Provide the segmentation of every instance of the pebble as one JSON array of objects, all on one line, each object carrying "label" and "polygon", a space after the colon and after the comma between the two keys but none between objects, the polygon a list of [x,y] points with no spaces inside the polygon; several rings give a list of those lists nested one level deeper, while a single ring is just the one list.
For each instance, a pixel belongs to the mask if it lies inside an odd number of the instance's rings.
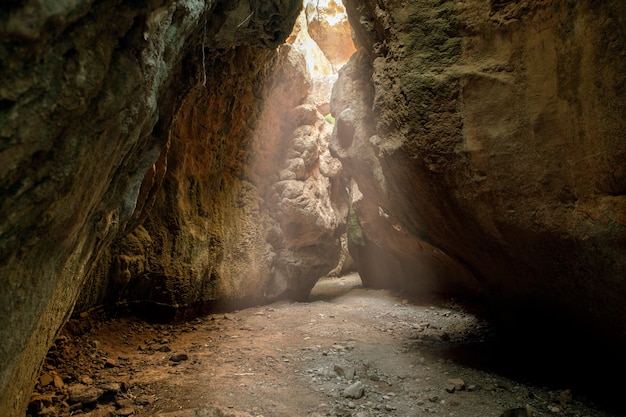
[{"label": "pebble", "polygon": [[125,407],[127,408],[118,409],[116,412],[118,416],[126,417],[131,415],[135,412],[134,408],[130,407]]},{"label": "pebble", "polygon": [[53,383],[54,387],[58,389],[62,389],[64,387],[64,383],[61,377],[55,374],[54,376],[53,374]]},{"label": "pebble", "polygon": [[142,395],[135,398],[135,402],[140,405],[144,405],[142,406],[153,404],[155,401],[155,397],[151,395]]},{"label": "pebble", "polygon": [[570,404],[573,402],[573,396],[571,390],[567,389],[562,391],[559,394],[558,399],[561,405],[565,405]]},{"label": "pebble", "polygon": [[131,399],[123,398],[116,398],[115,403],[117,407],[122,409],[125,408],[130,408],[132,407],[134,403]]},{"label": "pebble", "polygon": [[184,353],[177,353],[179,354],[172,355],[169,359],[170,361],[175,362],[179,362],[183,361],[188,360],[188,355]]},{"label": "pebble", "polygon": [[361,381],[358,381],[344,389],[342,396],[345,398],[359,399],[363,397],[364,393],[365,387]]},{"label": "pebble", "polygon": [[105,382],[100,384],[99,383],[98,387],[106,392],[113,393],[111,394],[116,394],[122,390],[122,385],[121,383],[111,382]]},{"label": "pebble", "polygon": [[45,373],[40,376],[39,381],[41,386],[44,387],[53,383],[55,381],[54,380],[53,376],[49,373]]},{"label": "pebble", "polygon": [[77,403],[90,404],[96,402],[100,396],[104,394],[103,390],[99,388],[88,386],[80,384],[76,384],[69,387],[68,389],[69,399],[68,397],[69,402],[73,403]]},{"label": "pebble", "polygon": [[355,367],[338,365],[334,365],[334,369],[335,373],[339,376],[347,379],[350,380],[354,379],[354,378],[356,371]]},{"label": "pebble", "polygon": [[38,404],[36,408],[40,409],[51,405],[53,400],[53,396],[49,394],[35,394],[31,397],[30,402],[30,404],[33,405]]},{"label": "pebble", "polygon": [[116,412],[115,407],[111,406],[103,406],[95,409],[89,413],[85,414],[83,414],[83,416],[88,417],[114,417],[116,416]]},{"label": "pebble", "polygon": [[455,378],[454,379],[450,379],[448,380],[446,385],[445,390],[450,393],[454,393],[456,391],[460,391],[465,389],[465,382],[463,379]]}]

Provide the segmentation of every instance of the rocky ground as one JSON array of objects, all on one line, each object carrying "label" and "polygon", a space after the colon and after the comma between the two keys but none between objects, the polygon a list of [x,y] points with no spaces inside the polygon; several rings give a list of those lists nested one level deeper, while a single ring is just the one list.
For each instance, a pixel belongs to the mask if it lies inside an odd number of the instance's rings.
[{"label": "rocky ground", "polygon": [[506,410],[520,408],[519,416],[526,416],[526,406],[537,416],[615,417],[566,385],[546,387],[525,383],[487,365],[481,366],[492,354],[486,347],[494,336],[491,327],[450,301],[411,302],[386,291],[361,288],[358,275],[320,280],[307,303],[279,303],[222,314],[214,314],[178,324],[155,324],[127,316],[112,316],[95,312],[70,321],[49,352],[28,411],[31,416],[148,416],[175,417],[198,416],[263,416],[267,417],[322,416],[370,417],[379,416],[500,416]]}]

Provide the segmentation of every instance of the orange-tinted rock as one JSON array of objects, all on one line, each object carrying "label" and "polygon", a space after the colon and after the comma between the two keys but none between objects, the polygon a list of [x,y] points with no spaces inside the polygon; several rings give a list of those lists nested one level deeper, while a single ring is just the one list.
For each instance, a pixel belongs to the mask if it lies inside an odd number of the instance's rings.
[{"label": "orange-tinted rock", "polygon": [[341,0],[310,0],[305,2],[305,9],[308,34],[317,44],[324,53],[327,59],[337,68],[342,67],[356,50],[352,38],[350,25],[347,18],[346,12]]}]

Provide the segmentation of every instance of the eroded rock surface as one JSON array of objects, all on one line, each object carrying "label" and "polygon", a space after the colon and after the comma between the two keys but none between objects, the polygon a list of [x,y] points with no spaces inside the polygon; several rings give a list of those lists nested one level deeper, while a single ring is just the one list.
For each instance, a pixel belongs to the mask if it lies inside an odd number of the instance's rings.
[{"label": "eroded rock surface", "polygon": [[349,59],[356,50],[351,35],[351,27],[347,17],[345,8],[341,0],[308,0],[304,2],[304,12],[307,24],[307,31],[309,35],[316,43],[323,52],[326,57],[337,69],[343,66]]},{"label": "eroded rock surface", "polygon": [[[298,1],[238,2],[234,9],[230,3],[197,1],[150,1],[139,3],[96,1],[57,2],[46,7],[13,1],[0,7],[0,136],[2,140],[0,151],[0,267],[2,318],[0,326],[0,408],[5,416],[22,415],[37,371],[49,345],[71,311],[87,275],[99,255],[119,233],[140,223],[152,202],[158,199],[155,193],[166,172],[162,149],[168,140],[172,120],[189,89],[221,78],[205,71],[217,67],[223,52],[244,45],[274,48],[286,38],[302,5]],[[245,52],[229,52],[222,62],[222,70],[230,63],[244,73],[247,64]],[[120,259],[120,270],[124,270],[133,260]],[[261,63],[268,52],[259,52]],[[192,186],[180,192],[194,192]]]},{"label": "eroded rock surface", "polygon": [[[331,147],[357,184],[361,194],[354,203],[364,237],[355,257],[377,260],[359,266],[365,283],[388,285],[387,275],[402,277],[391,284],[417,290],[428,288],[473,294],[493,306],[504,320],[515,317],[555,324],[567,316],[567,322],[625,346],[626,342],[625,309],[622,299],[626,293],[626,235],[625,106],[623,98],[626,35],[621,24],[626,18],[626,5],[620,1],[494,2],[476,0],[467,2],[447,1],[361,3],[347,0],[346,4],[361,50],[342,71],[330,106],[338,124]],[[558,324],[554,334],[564,329]]]},{"label": "eroded rock surface", "polygon": [[297,43],[281,45],[277,55],[257,48],[241,48],[207,64],[212,77],[189,92],[175,115],[163,161],[168,166],[161,189],[156,192],[154,207],[134,231],[119,238],[101,259],[80,299],[80,310],[104,302],[129,302],[151,316],[167,318],[184,310],[197,312],[209,309],[226,309],[283,298],[306,299],[315,282],[336,266],[340,252],[340,236],[344,230],[347,214],[347,195],[340,179],[341,164],[330,155],[328,148],[332,127],[313,104],[302,104],[310,95],[312,70],[302,48]]}]

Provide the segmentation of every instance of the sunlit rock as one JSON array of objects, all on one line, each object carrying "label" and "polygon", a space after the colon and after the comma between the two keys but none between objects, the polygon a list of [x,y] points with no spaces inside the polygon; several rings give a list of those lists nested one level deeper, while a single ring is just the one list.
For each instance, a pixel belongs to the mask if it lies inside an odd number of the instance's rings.
[{"label": "sunlit rock", "polygon": [[304,6],[306,17],[307,29],[310,36],[317,44],[334,67],[338,69],[345,64],[356,50],[352,38],[351,29],[346,12],[341,0],[306,0]]}]

